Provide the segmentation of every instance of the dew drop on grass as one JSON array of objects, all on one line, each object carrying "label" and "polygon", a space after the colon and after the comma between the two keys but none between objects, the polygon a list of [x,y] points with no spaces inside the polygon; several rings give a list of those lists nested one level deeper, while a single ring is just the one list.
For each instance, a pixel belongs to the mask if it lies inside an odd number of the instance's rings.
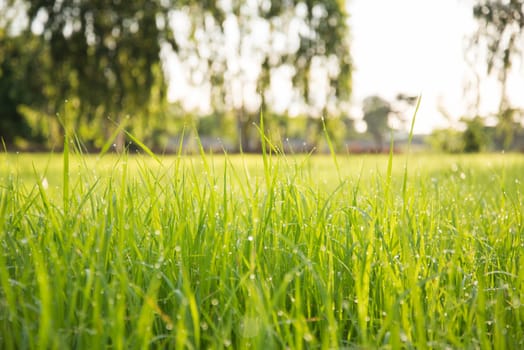
[{"label": "dew drop on grass", "polygon": [[211,300],[211,305],[213,306],[217,306],[219,303],[218,299],[214,298]]},{"label": "dew drop on grass", "polygon": [[165,329],[169,331],[173,330],[174,327],[172,323],[167,323],[165,328],[167,328]]},{"label": "dew drop on grass", "polygon": [[313,336],[312,334],[308,332],[309,333],[304,334],[304,339],[306,342],[310,342],[313,341]]},{"label": "dew drop on grass", "polygon": [[408,339],[407,335],[403,332],[401,332],[400,336],[400,340],[405,343],[406,341],[407,343]]},{"label": "dew drop on grass", "polygon": [[254,237],[253,239],[253,236],[249,235],[251,236],[248,236],[248,241],[253,241]]}]

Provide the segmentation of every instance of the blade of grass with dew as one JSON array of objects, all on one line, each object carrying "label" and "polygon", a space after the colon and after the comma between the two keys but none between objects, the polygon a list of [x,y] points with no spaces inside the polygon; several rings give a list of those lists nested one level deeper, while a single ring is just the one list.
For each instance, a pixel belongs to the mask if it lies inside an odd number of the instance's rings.
[{"label": "blade of grass with dew", "polygon": [[390,143],[388,160],[387,167],[386,179],[385,194],[385,199],[387,202],[386,206],[390,205],[391,198],[391,194],[392,172],[393,167],[394,145],[394,138],[393,131],[391,131],[390,136]]},{"label": "blade of grass with dew", "polygon": [[69,143],[69,132],[64,124],[64,135],[63,158],[63,201],[64,215],[67,215],[69,210],[69,182],[70,178],[69,159],[70,154]]},{"label": "blade of grass with dew", "polygon": [[343,179],[341,177],[340,167],[337,159],[335,150],[330,136],[326,126],[326,122],[324,117],[322,116],[321,118],[323,129],[324,134],[326,138],[327,143],[336,168],[339,179],[339,180]]},{"label": "blade of grass with dew", "polygon": [[152,158],[160,164],[162,164],[162,162],[159,157],[154,154],[146,145],[129,132],[125,130],[124,129],[125,134],[137,145],[146,153]]},{"label": "blade of grass with dew", "polygon": [[260,126],[258,129],[260,137],[262,152],[262,156],[264,167],[264,172],[266,184],[267,191],[271,190],[270,189],[270,174],[269,161],[266,146],[266,139],[264,127],[264,116],[261,110],[260,115]]},{"label": "blade of grass with dew", "polygon": [[414,128],[417,114],[419,109],[422,97],[422,95],[420,95],[417,100],[416,106],[413,115],[408,138],[408,147],[405,165],[404,168],[404,173],[403,180],[402,191],[404,210],[405,211],[407,203],[406,196],[407,187],[408,169],[407,171],[408,165],[408,157],[410,153],[411,149],[411,145],[414,132]]},{"label": "blade of grass with dew", "polygon": [[109,149],[113,146],[115,140],[120,133],[124,130],[125,124],[126,123],[120,123],[122,124],[118,124],[116,129],[115,130],[110,136],[104,145],[99,153],[100,158],[106,154]]}]

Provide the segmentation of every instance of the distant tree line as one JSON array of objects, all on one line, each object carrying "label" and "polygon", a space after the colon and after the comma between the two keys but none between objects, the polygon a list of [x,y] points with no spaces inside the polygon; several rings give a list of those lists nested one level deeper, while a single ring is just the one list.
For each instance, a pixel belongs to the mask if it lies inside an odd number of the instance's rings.
[{"label": "distant tree line", "polygon": [[[161,147],[164,138],[178,128],[166,100],[167,84],[162,57],[173,51],[187,70],[190,84],[209,85],[216,118],[234,117],[236,138],[241,148],[247,151],[256,150],[258,144],[251,142],[260,114],[272,116],[271,105],[263,102],[271,97],[269,93],[274,71],[285,68],[290,72],[293,84],[294,102],[308,119],[322,115],[336,118],[347,117],[345,110],[351,93],[351,65],[346,11],[344,1],[260,1],[256,3],[234,0],[228,2],[156,0],[111,1],[89,0],[11,0],[3,3],[1,11],[5,14],[0,23],[0,134],[6,144],[23,143],[48,147],[59,145],[64,128],[74,131],[89,149],[100,147],[121,125],[153,147]],[[125,134],[118,132],[114,144],[121,149],[125,143]],[[326,88],[317,90],[313,85],[320,79]],[[313,70],[325,72],[320,78],[314,76]],[[188,111],[175,117],[187,120]],[[251,67],[243,67],[242,60],[252,62]],[[233,29],[239,39],[231,40]]]},{"label": "distant tree line", "polygon": [[[99,149],[110,140],[119,151],[128,143],[124,128],[155,150],[164,151],[175,135],[197,133],[229,142],[234,150],[255,151],[260,149],[258,130],[260,115],[264,116],[266,133],[282,144],[302,144],[307,151],[322,148],[325,132],[339,150],[345,149],[347,139],[356,137],[349,109],[352,86],[352,68],[347,8],[344,0],[195,1],[191,0],[6,0],[0,4],[0,137],[6,146],[27,149],[56,149],[62,147],[64,131],[73,133],[87,150]],[[482,51],[488,74],[496,74],[501,86],[501,99],[494,128],[485,127],[484,119],[475,113],[464,121],[465,131],[448,131],[458,137],[441,137],[446,131],[436,131],[431,143],[438,149],[450,151],[474,151],[493,148],[518,149],[522,135],[523,112],[512,106],[506,94],[508,74],[522,49],[524,18],[524,0],[498,1],[477,0],[472,10],[479,25],[470,50]],[[400,95],[394,102],[372,95],[363,102],[363,117],[375,150],[381,150],[391,127],[402,128],[406,122],[401,113],[416,100],[413,96]],[[213,108],[204,114],[167,101],[168,77],[165,60],[174,55],[183,67],[186,83],[204,90]],[[290,100],[286,108],[276,108],[275,85],[282,84],[275,77],[280,74],[289,77]],[[291,120],[290,114],[299,115]]]}]

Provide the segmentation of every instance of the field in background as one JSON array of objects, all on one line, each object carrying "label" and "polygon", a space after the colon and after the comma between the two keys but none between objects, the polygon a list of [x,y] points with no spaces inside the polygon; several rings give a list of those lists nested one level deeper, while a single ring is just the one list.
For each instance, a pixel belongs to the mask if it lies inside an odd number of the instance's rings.
[{"label": "field in background", "polygon": [[425,155],[365,156],[212,156],[151,158],[138,155],[105,156],[1,154],[0,165],[0,348],[254,348],[338,348],[342,347],[429,348],[522,348],[524,339],[524,156],[509,154],[457,156]]}]

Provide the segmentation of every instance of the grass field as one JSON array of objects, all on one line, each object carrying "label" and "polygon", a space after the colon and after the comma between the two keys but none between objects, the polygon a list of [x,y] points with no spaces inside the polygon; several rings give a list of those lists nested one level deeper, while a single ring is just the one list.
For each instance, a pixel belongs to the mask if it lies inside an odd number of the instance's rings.
[{"label": "grass field", "polygon": [[524,348],[524,156],[508,154],[464,156],[411,155],[381,156],[226,156],[166,157],[157,161],[147,156],[133,155],[80,156],[66,153],[62,155],[0,154],[0,349],[33,349],[236,348],[290,349],[323,348],[447,349],[452,348]]}]

